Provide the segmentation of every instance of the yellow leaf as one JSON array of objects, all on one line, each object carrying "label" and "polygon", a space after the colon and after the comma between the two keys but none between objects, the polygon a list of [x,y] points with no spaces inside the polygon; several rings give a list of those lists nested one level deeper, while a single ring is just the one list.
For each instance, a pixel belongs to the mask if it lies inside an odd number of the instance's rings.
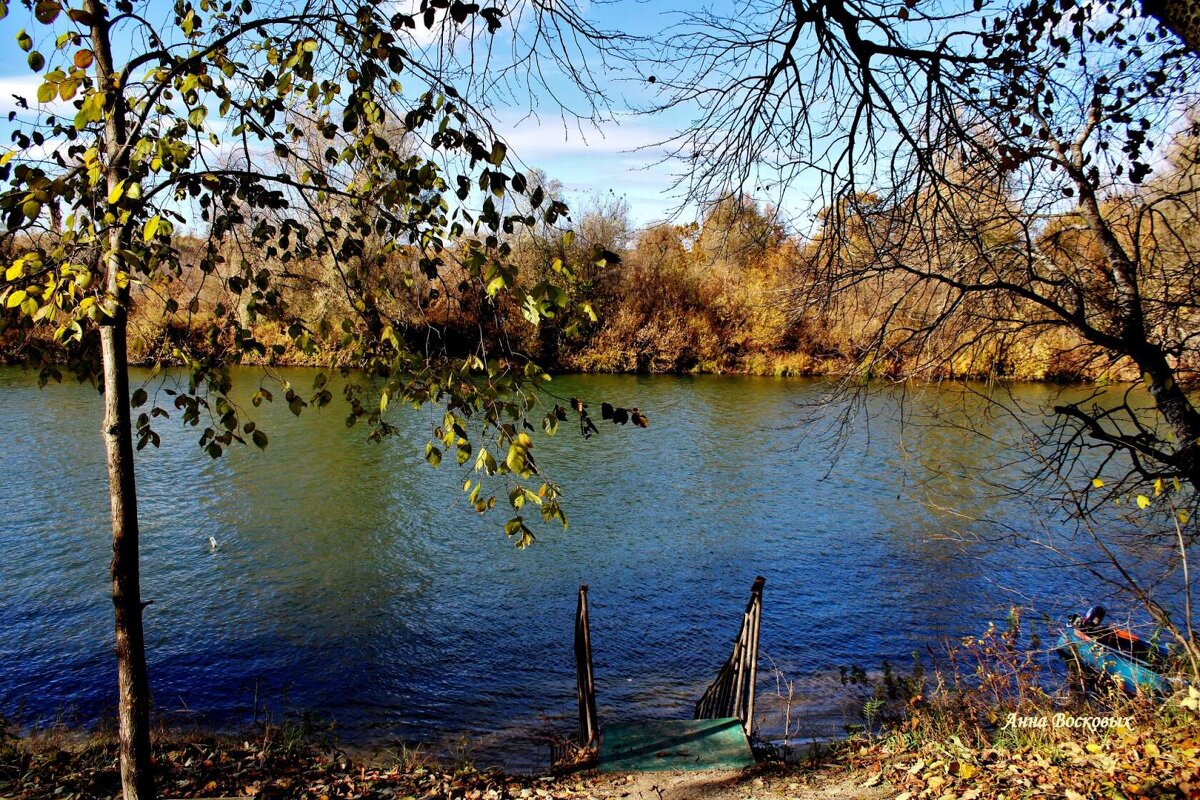
[{"label": "yellow leaf", "polygon": [[109,204],[114,204],[118,202],[124,194],[125,185],[126,181],[122,180],[111,189],[107,198]]},{"label": "yellow leaf", "polygon": [[1158,477],[1154,484],[1154,492],[1155,496],[1161,495],[1164,489],[1164,483],[1162,479]]},{"label": "yellow leaf", "polygon": [[1098,744],[1093,742],[1087,744],[1086,747],[1087,752],[1094,754],[1102,753],[1102,747]]},{"label": "yellow leaf", "polygon": [[22,290],[18,290],[9,295],[5,305],[9,308],[14,308],[20,305],[25,299],[27,295],[26,291]]},{"label": "yellow leaf", "polygon": [[1139,494],[1136,499],[1137,500],[1137,504],[1140,509],[1144,509],[1148,507],[1151,501],[1147,496]]},{"label": "yellow leaf", "polygon": [[1181,706],[1192,711],[1200,711],[1200,692],[1193,686],[1188,686],[1188,693],[1189,696],[1180,702]]},{"label": "yellow leaf", "polygon": [[1186,524],[1190,521],[1190,516],[1189,512],[1185,509],[1180,509],[1176,514],[1178,521],[1182,524]]},{"label": "yellow leaf", "polygon": [[1095,488],[1102,488],[1105,484],[1103,480],[1099,478],[1094,478],[1092,481],[1092,486]]}]

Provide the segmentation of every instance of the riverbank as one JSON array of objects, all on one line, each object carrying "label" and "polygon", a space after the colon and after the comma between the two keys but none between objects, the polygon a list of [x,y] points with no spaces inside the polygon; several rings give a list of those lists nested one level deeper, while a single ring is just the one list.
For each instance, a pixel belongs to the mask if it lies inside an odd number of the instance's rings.
[{"label": "riverbank", "polygon": [[[1103,380],[1136,381],[1140,373],[1129,364],[1097,358],[1096,353],[1072,341],[1021,341],[969,352],[927,364],[915,356],[873,353],[845,342],[837,346],[791,347],[722,346],[723,338],[713,335],[707,345],[693,342],[672,347],[672,335],[624,337],[600,336],[584,341],[570,341],[542,353],[535,340],[522,350],[552,374],[651,375],[724,375],[839,378],[857,376],[903,380],[1000,380],[1041,383],[1089,383]],[[130,322],[129,357],[131,366],[182,365],[189,359],[212,357],[227,358],[238,348],[229,330],[213,339],[204,318],[182,324],[144,313],[134,315]],[[287,333],[259,324],[252,331],[264,352],[241,352],[238,363],[248,366],[319,368],[353,366],[335,347],[302,349]],[[0,333],[0,365],[23,365],[32,344],[42,357],[67,365],[65,351],[55,358],[59,345],[45,337],[5,336]]]},{"label": "riverbank", "polygon": [[[305,739],[286,727],[261,731],[246,737],[159,733],[154,743],[160,797],[187,798],[257,797],[266,800],[301,798],[309,800],[408,798],[491,800],[644,800],[731,800],[735,798],[860,797],[858,776],[831,762],[801,768],[767,762],[743,772],[705,772],[638,774],[602,774],[592,771],[552,775],[526,775],[477,770],[471,763],[442,761],[417,751],[351,755],[330,743]],[[51,796],[90,800],[109,800],[119,792],[116,743],[111,736],[54,730],[0,742],[0,797],[9,800],[39,800]],[[883,797],[881,788],[866,794]]]},{"label": "riverbank", "polygon": [[[415,751],[349,755],[330,742],[309,740],[290,727],[266,728],[252,736],[231,738],[200,734],[157,736],[155,750],[160,796],[181,798],[344,799],[424,798],[430,800],[864,800],[927,798],[988,798],[1045,797],[1200,798],[1200,744],[1194,712],[1172,700],[1152,713],[1132,715],[1127,725],[1024,728],[999,727],[988,742],[971,743],[956,735],[934,739],[918,715],[878,737],[849,740],[794,764],[768,760],[746,771],[603,774],[590,770],[556,775],[524,775],[478,770],[468,762],[445,762]],[[118,791],[116,745],[110,736],[53,731],[0,740],[0,796],[8,800],[38,800],[51,796],[90,800],[110,800]]]}]

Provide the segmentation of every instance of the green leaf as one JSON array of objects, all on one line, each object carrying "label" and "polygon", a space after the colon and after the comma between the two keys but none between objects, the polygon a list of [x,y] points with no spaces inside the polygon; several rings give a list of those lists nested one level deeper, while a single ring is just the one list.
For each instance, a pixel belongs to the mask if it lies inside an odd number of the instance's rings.
[{"label": "green leaf", "polygon": [[141,406],[147,401],[148,397],[147,393],[144,388],[139,388],[134,391],[131,397],[130,403],[131,407],[136,408]]},{"label": "green leaf", "polygon": [[495,166],[500,166],[504,161],[506,157],[506,146],[501,142],[495,142],[489,155],[488,162]]},{"label": "green leaf", "polygon": [[37,51],[34,51],[29,54],[27,61],[30,68],[35,72],[39,72],[45,67],[45,60],[41,53]]},{"label": "green leaf", "polygon": [[262,450],[266,449],[268,442],[268,438],[266,434],[257,428],[252,431],[252,440],[255,446]]},{"label": "green leaf", "polygon": [[442,454],[439,448],[435,447],[432,443],[428,443],[425,452],[425,457],[429,464],[435,468],[439,466],[442,460]]}]

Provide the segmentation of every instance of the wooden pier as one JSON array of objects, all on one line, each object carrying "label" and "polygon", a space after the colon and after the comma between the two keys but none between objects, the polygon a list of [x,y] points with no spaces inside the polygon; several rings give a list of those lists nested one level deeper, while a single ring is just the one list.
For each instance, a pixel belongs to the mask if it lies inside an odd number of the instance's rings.
[{"label": "wooden pier", "polygon": [[764,578],[760,576],[755,580],[730,657],[719,670],[716,678],[697,703],[693,719],[651,721],[611,726],[602,730],[597,716],[586,585],[580,587],[575,626],[575,651],[580,743],[589,748],[598,747],[598,766],[601,771],[650,771],[742,769],[755,763],[748,741],[752,731]]}]

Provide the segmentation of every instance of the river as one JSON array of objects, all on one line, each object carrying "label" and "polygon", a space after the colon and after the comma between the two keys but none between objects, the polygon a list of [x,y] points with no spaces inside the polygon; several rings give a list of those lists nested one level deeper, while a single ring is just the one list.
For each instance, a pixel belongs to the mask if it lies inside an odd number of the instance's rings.
[{"label": "river", "polygon": [[[795,682],[799,736],[836,736],[854,716],[837,667],[911,663],[912,652],[937,653],[944,640],[980,631],[1016,601],[1057,616],[1087,603],[1097,588],[1073,572],[1052,567],[1038,544],[1005,539],[1004,525],[1036,538],[1066,535],[1050,508],[1041,520],[1022,499],[1001,497],[973,475],[1014,484],[1021,470],[1020,426],[1003,418],[979,421],[989,440],[929,420],[959,389],[924,386],[903,396],[920,421],[899,425],[897,390],[875,397],[842,435],[840,455],[802,408],[825,392],[820,381],[741,377],[567,376],[551,384],[557,394],[639,407],[649,415],[649,429],[600,424],[600,434],[586,443],[565,424],[554,439],[534,437],[540,467],[562,484],[571,521],[568,531],[540,526],[536,545],[520,552],[502,535],[503,511],[476,515],[460,491],[465,471],[448,461],[435,471],[422,458],[432,412],[406,410],[397,417],[402,434],[373,445],[361,427],[347,430],[339,404],[294,419],[282,402],[256,412],[271,441],[265,452],[238,447],[216,462],[195,447],[200,433],[173,420],[159,423],[163,446],[137,455],[150,675],[157,709],[173,722],[237,727],[267,716],[277,721],[311,711],[348,743],[377,746],[403,740],[454,751],[463,736],[481,764],[533,765],[546,754],[531,734],[545,728],[568,732],[575,714],[572,628],[577,586],[588,583],[601,722],[686,715],[727,656],[754,576],[766,576],[761,645],[763,710],[778,709],[774,669]],[[4,367],[0,377],[0,712],[25,723],[92,723],[113,713],[115,677],[107,569],[111,543],[96,389],[71,383],[38,388],[32,374]],[[1063,389],[1029,384],[1008,390],[1032,410]],[[312,372],[283,371],[300,388],[311,385]],[[239,370],[240,386],[258,381],[259,371]],[[1023,423],[1044,424],[1031,410]]]}]

